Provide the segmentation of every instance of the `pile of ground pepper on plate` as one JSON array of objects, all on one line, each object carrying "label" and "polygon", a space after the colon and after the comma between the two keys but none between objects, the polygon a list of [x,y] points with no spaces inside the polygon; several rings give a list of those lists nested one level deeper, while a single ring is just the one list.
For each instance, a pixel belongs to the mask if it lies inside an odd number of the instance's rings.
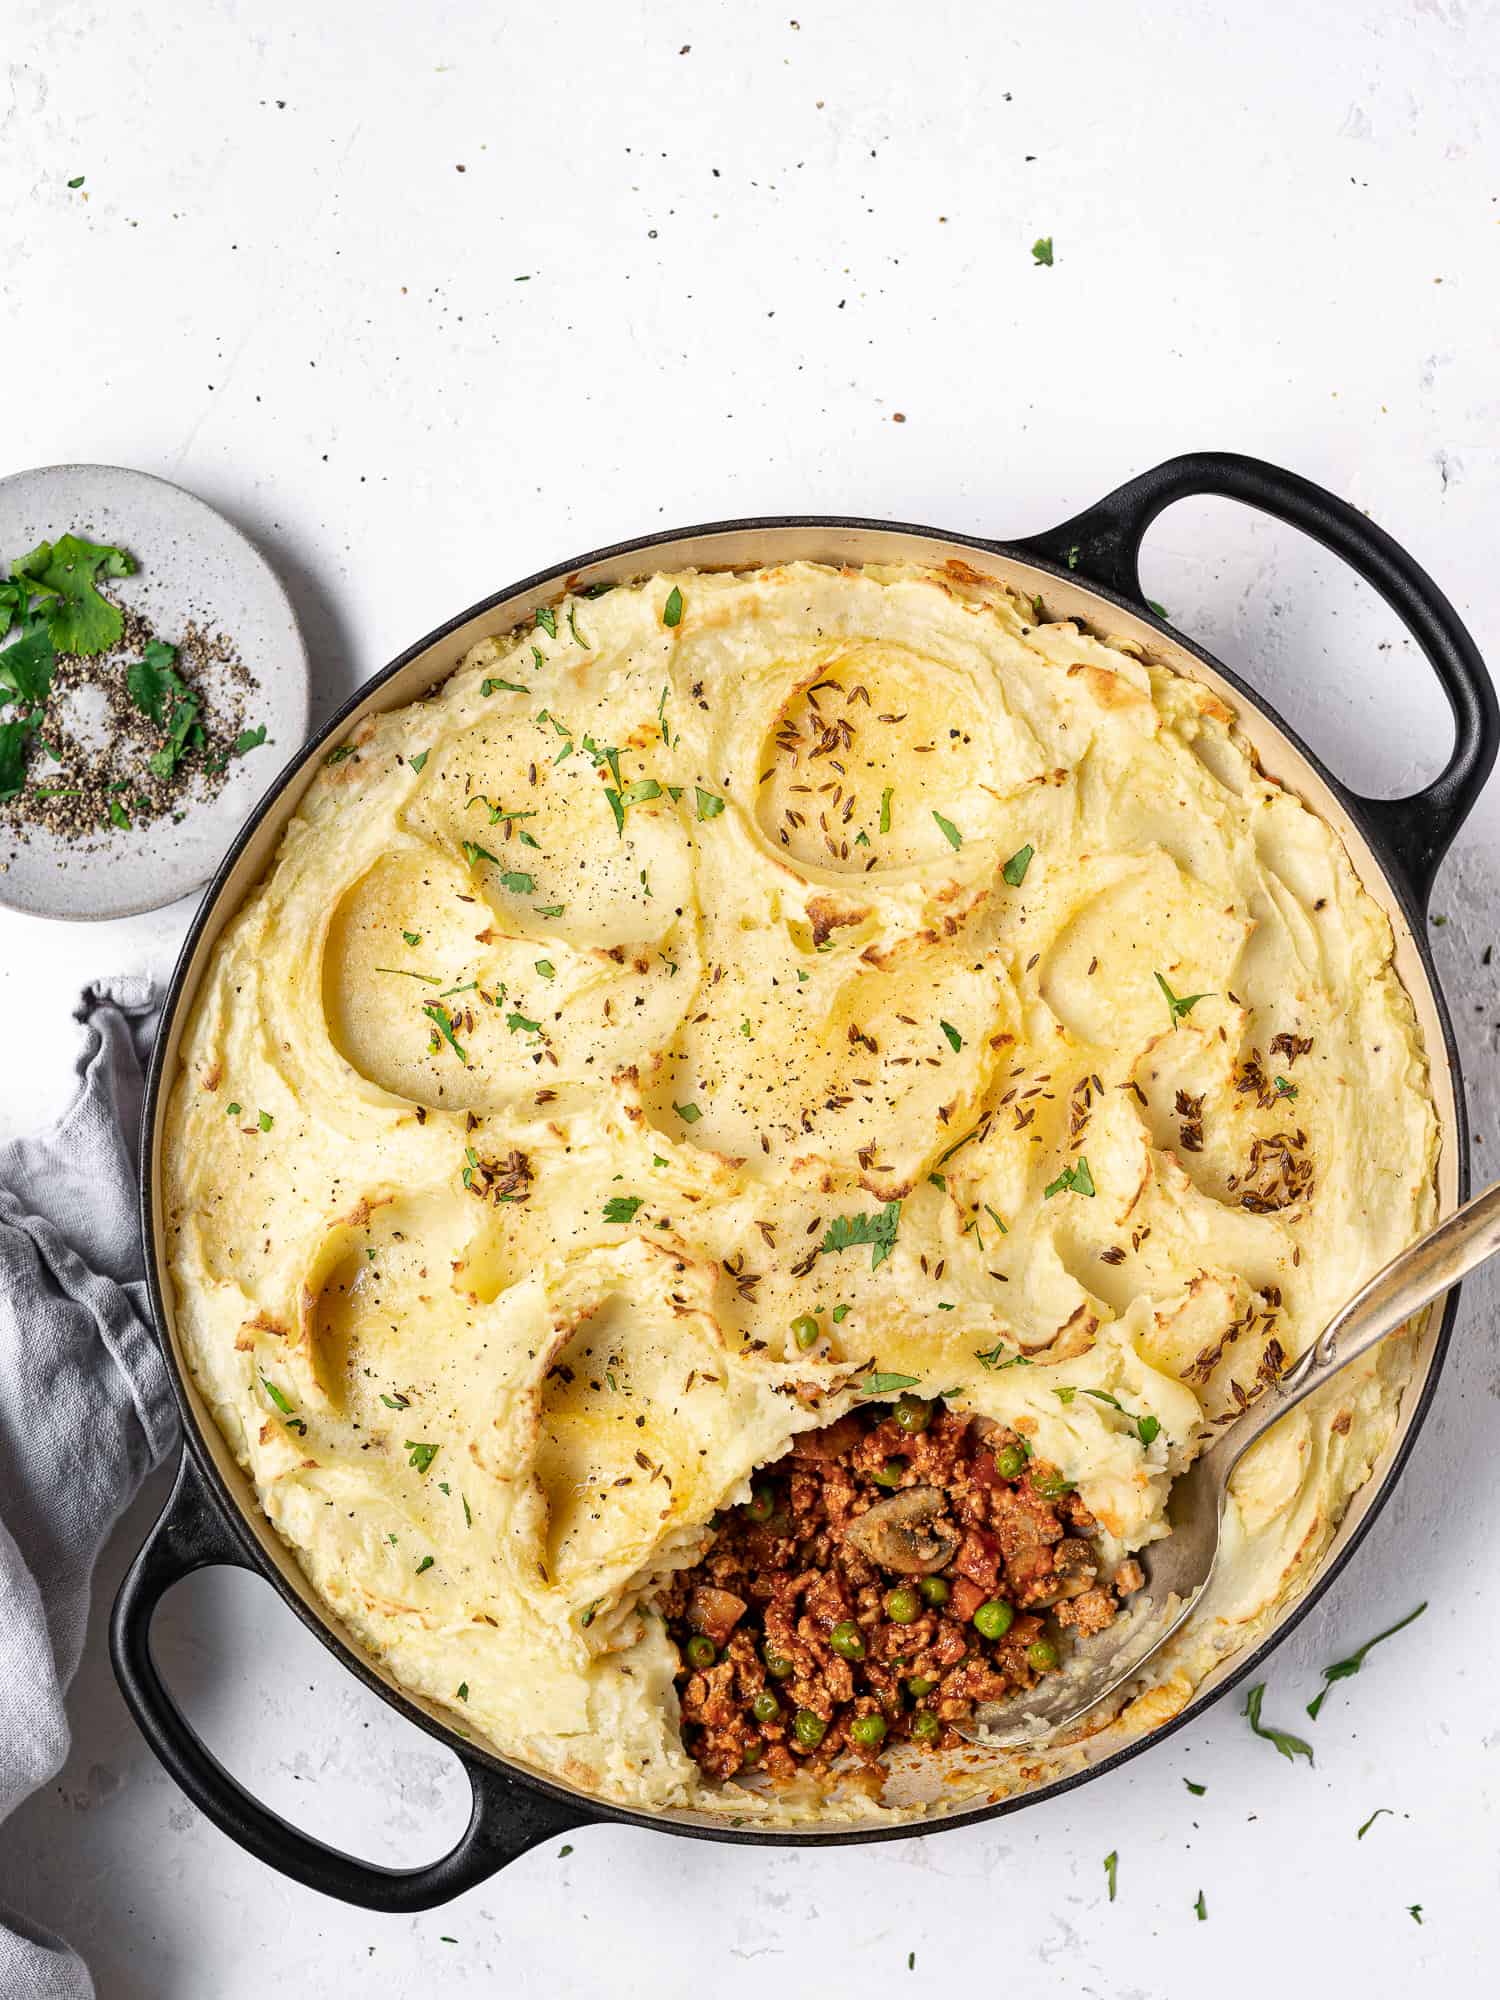
[{"label": "pile of ground pepper on plate", "polygon": [[38,829],[72,841],[183,816],[190,803],[217,795],[231,762],[265,742],[265,727],[246,727],[246,702],[258,687],[230,639],[190,622],[169,640],[141,612],[118,605],[100,586],[100,579],[131,574],[136,564],[124,551],[65,535],[15,562],[0,588],[0,694],[0,830],[24,843]]}]

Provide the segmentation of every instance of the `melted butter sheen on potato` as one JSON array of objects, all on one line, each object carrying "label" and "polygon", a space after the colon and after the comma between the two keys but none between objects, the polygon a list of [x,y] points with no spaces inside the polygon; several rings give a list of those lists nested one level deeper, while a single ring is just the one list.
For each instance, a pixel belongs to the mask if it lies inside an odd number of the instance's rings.
[{"label": "melted butter sheen on potato", "polygon": [[[1136,1702],[1073,1747],[906,1767],[822,1797],[707,1786],[677,1737],[673,1649],[643,1600],[671,1568],[695,1561],[756,1468],[853,1403],[870,1366],[1023,1430],[1081,1489],[1117,1557],[1159,1535],[1172,1476],[1432,1214],[1436,1129],[1413,1011],[1392,970],[1390,929],[1324,822],[1258,770],[1216,695],[969,572],[796,566],[736,575],[680,574],[557,604],[524,630],[485,640],[430,698],[367,722],[321,768],[265,879],[221,936],[186,1033],[166,1131],[167,1220],[177,1328],[212,1413],[319,1598],[404,1688],[507,1754],[616,1800],[789,1820],[930,1812],[1037,1783],[1151,1726],[1303,1583],[1392,1428],[1410,1357],[1399,1340],[1348,1375],[1255,1450],[1238,1477],[1222,1576]],[[789,1326],[810,1313],[822,1334],[804,1353]]]}]

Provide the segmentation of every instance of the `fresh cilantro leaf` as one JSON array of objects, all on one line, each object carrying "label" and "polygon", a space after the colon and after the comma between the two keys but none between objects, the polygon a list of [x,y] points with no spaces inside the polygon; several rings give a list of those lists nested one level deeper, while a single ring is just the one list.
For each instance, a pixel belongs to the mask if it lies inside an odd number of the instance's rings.
[{"label": "fresh cilantro leaf", "polygon": [[1179,1018],[1185,1017],[1198,1002],[1214,995],[1207,993],[1201,993],[1180,997],[1175,995],[1165,979],[1158,970],[1153,975],[1166,999],[1173,1028],[1176,1028]]},{"label": "fresh cilantro leaf", "polygon": [[680,589],[674,586],[666,601],[663,612],[663,624],[669,628],[675,628],[680,625],[684,606]]},{"label": "fresh cilantro leaf", "polygon": [[1392,1816],[1392,1809],[1380,1808],[1375,1810],[1363,1824],[1357,1829],[1357,1839],[1362,1840],[1378,1818],[1384,1815]]},{"label": "fresh cilantro leaf", "polygon": [[430,753],[429,749],[424,750],[410,757],[408,761],[411,769],[415,772],[420,773],[428,759]]},{"label": "fresh cilantro leaf", "polygon": [[1406,1627],[1425,1611],[1427,1604],[1426,1599],[1412,1611],[1392,1626],[1374,1636],[1349,1657],[1323,1670],[1325,1686],[1307,1707],[1308,1716],[1315,1721],[1332,1683],[1337,1680],[1353,1676],[1359,1672],[1366,1656],[1372,1648]]},{"label": "fresh cilantro leaf", "polygon": [[1303,1739],[1292,1734],[1263,1724],[1261,1720],[1261,1710],[1265,1683],[1261,1683],[1249,1690],[1243,1712],[1248,1718],[1254,1733],[1273,1743],[1280,1753],[1290,1761],[1301,1755],[1312,1765],[1314,1755],[1311,1746]]},{"label": "fresh cilantro leaf", "polygon": [[868,1395],[882,1395],[896,1393],[916,1386],[921,1378],[903,1373],[873,1372],[856,1384],[861,1392]]},{"label": "fresh cilantro leaf", "polygon": [[1051,267],[1054,262],[1053,240],[1051,236],[1037,238],[1033,244],[1032,251],[1035,266]]},{"label": "fresh cilantro leaf", "polygon": [[118,643],[123,629],[122,612],[101,596],[94,584],[98,574],[118,578],[131,574],[136,566],[129,555],[116,547],[95,544],[67,533],[54,544],[44,543],[13,567],[54,593],[43,608],[57,652],[90,655],[105,652]]},{"label": "fresh cilantro leaf", "polygon": [[533,876],[525,871],[502,871],[499,879],[501,887],[512,893],[519,895],[530,895],[536,890]]},{"label": "fresh cilantro leaf", "polygon": [[556,621],[554,609],[545,606],[537,609],[534,614],[534,629],[542,629],[551,637],[556,637]]},{"label": "fresh cilantro leaf", "polygon": [[111,798],[108,803],[107,812],[110,823],[119,828],[127,830],[131,827],[131,822],[121,802],[116,798]]},{"label": "fresh cilantro leaf", "polygon": [[488,697],[498,690],[511,691],[525,694],[530,692],[524,685],[498,677],[490,677],[483,680],[481,686],[481,696]]},{"label": "fresh cilantro leaf", "polygon": [[893,1200],[874,1214],[868,1212],[835,1218],[819,1247],[821,1254],[836,1253],[851,1247],[868,1244],[872,1247],[871,1270],[875,1270],[891,1255],[898,1230],[902,1203]]},{"label": "fresh cilantro leaf", "polygon": [[622,806],[627,808],[631,805],[656,799],[662,797],[662,787],[656,779],[648,778],[636,781],[625,787],[620,796]]},{"label": "fresh cilantro leaf", "polygon": [[254,728],[243,731],[237,736],[231,747],[230,755],[238,757],[245,755],[252,749],[263,745],[267,738],[267,726],[261,725]]},{"label": "fresh cilantro leaf", "polygon": [[998,1342],[991,1350],[975,1351],[975,1357],[986,1370],[996,1371],[1019,1365],[1032,1365],[1028,1358],[1018,1353],[1010,1356],[1005,1356],[1003,1342]]},{"label": "fresh cilantro leaf", "polygon": [[954,1052],[960,1052],[963,1046],[963,1039],[959,1031],[950,1023],[945,1020],[940,1020],[939,1025],[941,1030]]},{"label": "fresh cilantro leaf", "polygon": [[437,1032],[451,1047],[461,1063],[467,1066],[467,1055],[462,1046],[457,1042],[447,1010],[439,1002],[424,1004],[422,1011],[432,1021]]},{"label": "fresh cilantro leaf", "polygon": [[1110,1902],[1116,1901],[1118,1858],[1117,1851],[1112,1850],[1105,1858],[1103,1863],[1108,1885],[1108,1898]]},{"label": "fresh cilantro leaf", "polygon": [[1049,1199],[1062,1192],[1070,1191],[1084,1196],[1093,1197],[1097,1191],[1085,1156],[1080,1155],[1076,1162],[1064,1168],[1057,1178],[1044,1189],[1044,1199]]},{"label": "fresh cilantro leaf", "polygon": [[947,840],[956,851],[962,848],[963,836],[953,822],[934,810],[932,816]]},{"label": "fresh cilantro leaf", "polygon": [[439,1450],[439,1445],[407,1440],[403,1442],[403,1448],[409,1452],[409,1465],[421,1474],[427,1472]]},{"label": "fresh cilantro leaf", "polygon": [[49,694],[55,660],[55,651],[49,627],[38,618],[0,657],[0,703],[11,701],[33,708],[40,708]]},{"label": "fresh cilantro leaf", "polygon": [[24,787],[27,745],[32,734],[32,725],[27,719],[0,723],[0,804],[18,795]]},{"label": "fresh cilantro leaf", "polygon": [[698,1122],[702,1115],[701,1110],[696,1103],[689,1102],[684,1104],[674,1104],[673,1109],[685,1123],[690,1124]]},{"label": "fresh cilantro leaf", "polygon": [[1034,854],[1034,847],[1030,844],[1026,844],[1015,853],[1002,867],[1002,878],[1010,886],[1017,887],[1021,885]]},{"label": "fresh cilantro leaf", "polygon": [[507,1016],[507,1027],[512,1033],[521,1032],[540,1034],[542,1031],[539,1023],[529,1019],[517,1011],[512,1011]]},{"label": "fresh cilantro leaf", "polygon": [[153,639],[145,646],[143,658],[131,664],[126,671],[126,688],[134,705],[159,726],[165,727],[170,713],[169,703],[186,698],[190,691],[175,671],[176,647],[168,643]]},{"label": "fresh cilantro leaf", "polygon": [[467,864],[472,870],[481,858],[499,866],[499,857],[478,843],[465,840],[460,844]]},{"label": "fresh cilantro leaf", "polygon": [[605,1221],[610,1224],[625,1225],[631,1222],[644,1201],[643,1197],[615,1196],[608,1200],[603,1211]]},{"label": "fresh cilantro leaf", "polygon": [[722,814],[725,809],[725,800],[721,797],[711,794],[700,787],[695,787],[697,811],[696,816],[699,822],[710,820]]},{"label": "fresh cilantro leaf", "polygon": [[469,1687],[468,1682],[464,1681],[459,1683],[457,1690],[457,1698],[466,1702],[469,1700]]}]

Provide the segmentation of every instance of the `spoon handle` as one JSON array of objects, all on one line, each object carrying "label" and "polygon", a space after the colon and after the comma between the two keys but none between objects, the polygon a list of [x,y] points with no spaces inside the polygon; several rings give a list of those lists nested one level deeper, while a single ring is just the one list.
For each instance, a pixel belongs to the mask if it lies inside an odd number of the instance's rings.
[{"label": "spoon handle", "polygon": [[1223,1478],[1247,1448],[1295,1406],[1489,1258],[1500,1252],[1500,1186],[1499,1182],[1478,1195],[1387,1264],[1334,1317],[1316,1341],[1213,1447],[1224,1452]]}]

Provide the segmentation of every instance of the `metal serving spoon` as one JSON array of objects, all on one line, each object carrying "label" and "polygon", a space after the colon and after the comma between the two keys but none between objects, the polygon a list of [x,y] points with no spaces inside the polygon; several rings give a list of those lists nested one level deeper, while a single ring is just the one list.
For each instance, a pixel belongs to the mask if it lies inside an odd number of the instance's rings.
[{"label": "metal serving spoon", "polygon": [[1168,1505],[1169,1534],[1136,1552],[1146,1577],[1122,1618],[1095,1639],[1080,1642],[1073,1670],[1048,1677],[1037,1688],[1006,1703],[977,1706],[974,1724],[958,1731],[971,1741],[1002,1747],[1040,1742],[1073,1722],[1140,1671],[1187,1618],[1210,1581],[1218,1556],[1226,1489],[1233,1469],[1247,1450],[1293,1408],[1500,1249],[1500,1183],[1480,1194],[1391,1261],[1342,1308],[1314,1344],[1173,1482]]}]

